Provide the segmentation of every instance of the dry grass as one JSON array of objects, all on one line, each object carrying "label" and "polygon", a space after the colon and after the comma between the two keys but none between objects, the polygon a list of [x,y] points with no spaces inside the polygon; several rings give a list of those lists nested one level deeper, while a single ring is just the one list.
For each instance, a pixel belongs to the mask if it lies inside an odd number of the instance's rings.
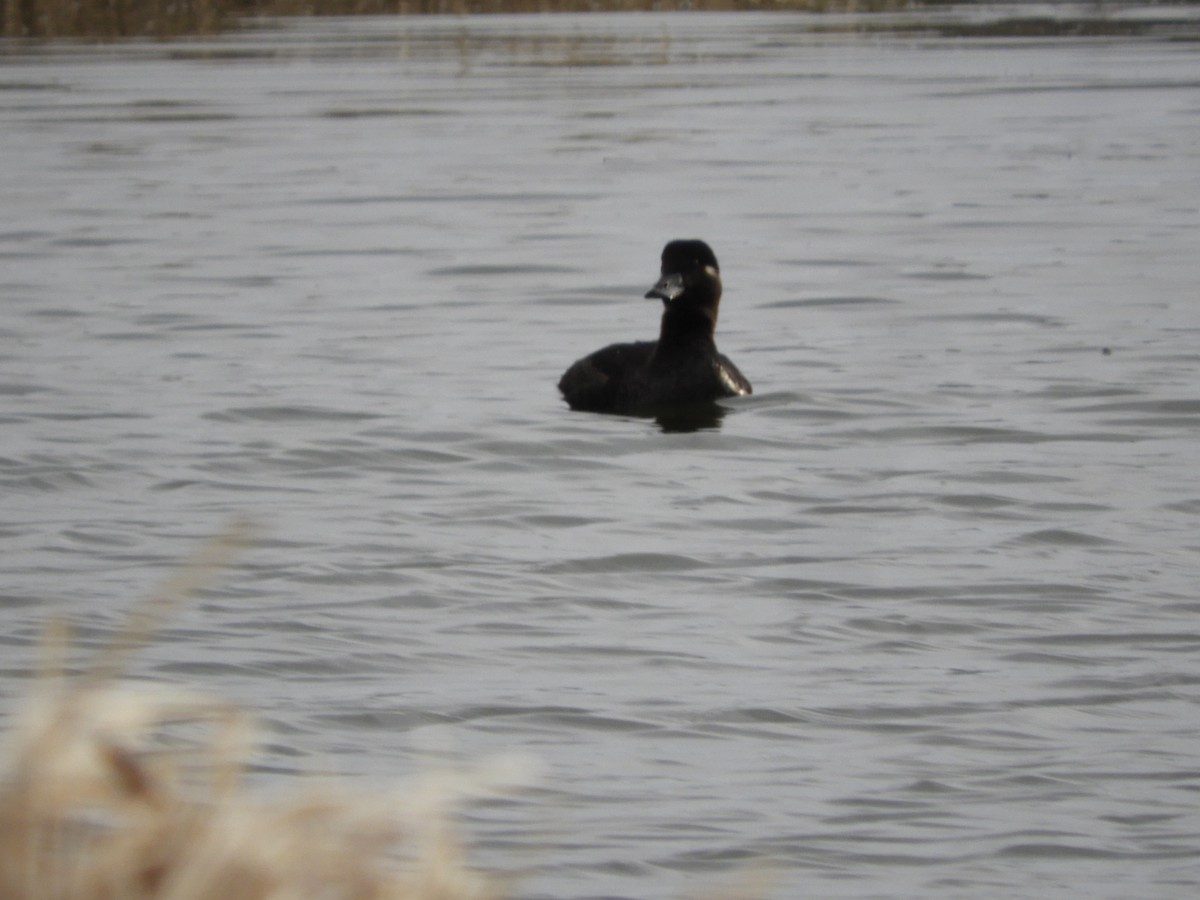
[{"label": "dry grass", "polygon": [[166,38],[175,36],[213,34],[232,24],[236,0],[0,0],[4,36],[34,38],[84,37],[96,39],[113,39],[129,37],[149,37]]},{"label": "dry grass", "polygon": [[674,11],[686,10],[708,11],[797,10],[820,11],[844,10],[873,11],[911,6],[910,0],[248,0],[258,13],[272,15],[431,14],[445,15],[592,12]]},{"label": "dry grass", "polygon": [[509,768],[428,778],[399,791],[367,793],[305,783],[293,796],[267,800],[247,789],[243,777],[254,733],[247,715],[225,702],[177,690],[132,690],[117,683],[125,659],[179,598],[199,587],[240,541],[235,533],[212,543],[131,617],[126,633],[98,656],[80,677],[68,678],[61,669],[68,648],[63,628],[49,639],[46,669],[8,736],[9,747],[0,764],[0,898],[10,900],[482,900],[501,897],[499,883],[468,868],[450,823],[451,812],[467,797],[515,777]]},{"label": "dry grass", "polygon": [[211,34],[235,25],[240,15],[275,16],[389,14],[439,14],[522,13],[672,10],[849,10],[865,12],[919,5],[919,0],[0,0],[0,20],[3,36],[34,38],[82,37],[103,40],[137,37],[164,38]]}]

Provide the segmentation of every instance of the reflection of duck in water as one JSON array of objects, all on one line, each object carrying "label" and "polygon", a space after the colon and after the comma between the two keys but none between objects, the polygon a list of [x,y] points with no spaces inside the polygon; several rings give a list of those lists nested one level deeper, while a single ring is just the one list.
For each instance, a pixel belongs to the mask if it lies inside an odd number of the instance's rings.
[{"label": "reflection of duck in water", "polygon": [[722,289],[718,263],[710,247],[701,240],[678,240],[668,243],[662,253],[661,278],[645,296],[664,300],[659,340],[609,345],[573,363],[557,384],[571,409],[606,413],[655,414],[684,405],[710,403],[719,398],[752,394],[752,387],[735,365],[715,348],[714,335]]}]

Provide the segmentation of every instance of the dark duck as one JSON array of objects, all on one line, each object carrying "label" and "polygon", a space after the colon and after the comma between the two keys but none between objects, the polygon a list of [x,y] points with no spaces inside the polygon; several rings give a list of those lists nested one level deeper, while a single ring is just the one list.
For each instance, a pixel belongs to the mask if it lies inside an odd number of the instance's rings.
[{"label": "dark duck", "polygon": [[645,297],[662,299],[664,307],[658,340],[612,344],[576,361],[560,379],[558,387],[573,410],[636,415],[655,415],[683,407],[706,404],[722,398],[752,394],[751,384],[731,361],[717,350],[714,335],[722,289],[718,262],[711,248],[702,240],[676,240],[667,244],[662,252],[661,277]]}]

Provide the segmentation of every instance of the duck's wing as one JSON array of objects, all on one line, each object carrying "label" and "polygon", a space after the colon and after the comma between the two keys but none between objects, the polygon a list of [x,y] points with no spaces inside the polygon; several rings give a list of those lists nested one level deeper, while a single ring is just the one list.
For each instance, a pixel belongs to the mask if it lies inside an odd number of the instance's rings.
[{"label": "duck's wing", "polygon": [[728,391],[727,396],[751,395],[753,391],[750,383],[731,360],[723,354],[718,353],[718,376],[723,386]]},{"label": "duck's wing", "polygon": [[643,370],[654,351],[656,342],[637,342],[610,345],[575,362],[564,374],[557,385],[572,410],[613,411],[619,404],[623,386],[632,375]]}]

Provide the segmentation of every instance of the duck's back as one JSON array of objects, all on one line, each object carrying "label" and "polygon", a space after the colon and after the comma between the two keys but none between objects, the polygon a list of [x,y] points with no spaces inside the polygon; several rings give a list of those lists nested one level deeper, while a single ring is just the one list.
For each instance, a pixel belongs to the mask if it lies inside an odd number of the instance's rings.
[{"label": "duck's back", "polygon": [[657,345],[656,341],[611,344],[581,359],[570,366],[559,381],[558,386],[569,406],[576,410],[599,412],[626,412],[627,398],[637,389],[633,386],[639,379],[639,373],[644,373]]},{"label": "duck's back", "polygon": [[612,344],[575,362],[560,379],[559,388],[571,408],[584,411],[633,414],[652,413],[673,405],[706,402],[722,398],[750,394],[752,390],[750,383],[727,357],[715,351],[710,344],[679,353],[658,353],[659,341]]}]

